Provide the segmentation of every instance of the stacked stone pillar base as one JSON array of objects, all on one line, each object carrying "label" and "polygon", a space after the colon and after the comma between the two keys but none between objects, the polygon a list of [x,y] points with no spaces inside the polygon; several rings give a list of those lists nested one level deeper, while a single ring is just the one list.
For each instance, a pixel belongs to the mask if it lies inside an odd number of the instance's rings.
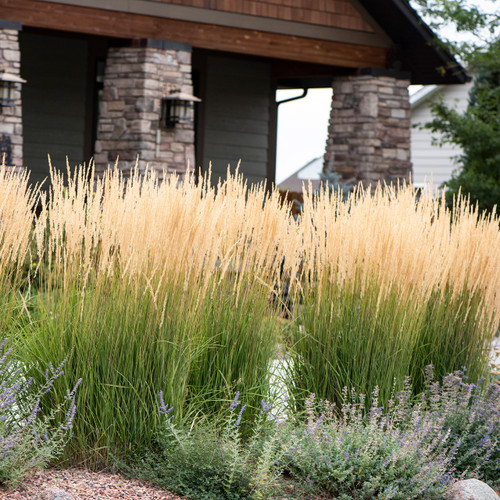
[{"label": "stacked stone pillar base", "polygon": [[96,173],[101,173],[118,159],[118,167],[126,173],[131,170],[139,158],[139,168],[154,170],[160,177],[165,173],[169,174],[175,172],[182,176],[189,169],[193,170],[195,166],[194,151],[194,120],[178,124],[173,128],[165,128],[160,124],[161,110],[161,101],[167,88],[174,88],[186,93],[192,94],[191,66],[191,50],[188,46],[177,49],[168,49],[160,47],[123,47],[110,49],[107,57],[102,97],[100,105],[98,129],[95,150]]},{"label": "stacked stone pillar base", "polygon": [[408,89],[409,81],[388,76],[363,75],[336,78],[333,83],[333,93],[329,131],[324,159],[324,172],[336,171],[344,180],[352,178],[372,186],[378,182],[390,183],[403,179],[408,181],[411,173],[410,150],[410,109]]},{"label": "stacked stone pillar base", "polygon": [[[1,107],[0,112],[0,165],[4,160],[6,165],[9,169],[15,168],[20,170],[23,166],[23,139],[22,116],[21,91],[19,84],[17,84],[11,105]],[[20,76],[20,52],[18,38],[18,31],[15,29],[0,29],[0,71]]]}]

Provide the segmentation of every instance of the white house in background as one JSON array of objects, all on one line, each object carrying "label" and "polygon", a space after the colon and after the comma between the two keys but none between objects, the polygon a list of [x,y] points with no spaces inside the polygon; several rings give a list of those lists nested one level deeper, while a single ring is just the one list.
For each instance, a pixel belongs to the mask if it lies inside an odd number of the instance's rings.
[{"label": "white house in background", "polygon": [[424,86],[410,96],[411,114],[411,160],[413,164],[413,184],[417,187],[423,187],[430,182],[432,177],[433,186],[437,187],[451,178],[452,173],[457,167],[456,157],[460,155],[462,151],[459,147],[450,144],[438,145],[433,143],[433,138],[439,139],[439,135],[426,129],[422,130],[417,126],[430,122],[433,118],[430,108],[432,102],[442,98],[449,107],[453,107],[460,112],[464,111],[468,104],[468,95],[472,86],[472,82],[464,84],[436,85]]}]

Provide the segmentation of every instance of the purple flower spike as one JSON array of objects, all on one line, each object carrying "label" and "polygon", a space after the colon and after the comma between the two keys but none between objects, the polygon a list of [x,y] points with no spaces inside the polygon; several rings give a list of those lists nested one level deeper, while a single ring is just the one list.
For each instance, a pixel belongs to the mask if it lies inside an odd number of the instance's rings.
[{"label": "purple flower spike", "polygon": [[235,395],[235,397],[233,401],[230,406],[231,411],[232,410],[234,409],[240,404],[238,400],[239,398],[240,393],[238,390]]},{"label": "purple flower spike", "polygon": [[243,405],[240,410],[239,414],[235,423],[235,427],[236,425],[237,427],[241,424],[241,420],[242,416],[243,413],[246,408],[246,405]]},{"label": "purple flower spike", "polygon": [[166,415],[166,416],[173,411],[173,407],[167,408],[169,407],[165,404],[163,396],[163,391],[160,391],[159,396],[160,403],[159,408],[160,413]]},{"label": "purple flower spike", "polygon": [[263,400],[261,400],[260,405],[261,403],[261,408],[263,413],[267,413],[271,410],[272,406],[271,404]]}]

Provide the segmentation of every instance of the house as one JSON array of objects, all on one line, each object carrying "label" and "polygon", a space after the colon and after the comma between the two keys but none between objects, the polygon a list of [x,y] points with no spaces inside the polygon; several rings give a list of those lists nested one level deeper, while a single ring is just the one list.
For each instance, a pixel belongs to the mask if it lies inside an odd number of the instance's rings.
[{"label": "house", "polygon": [[319,189],[321,182],[321,176],[323,169],[323,157],[317,157],[307,163],[299,169],[278,184],[279,189],[283,191],[288,191],[301,193],[305,185],[306,190],[310,183],[313,189]]},{"label": "house", "polygon": [[[325,166],[367,182],[408,176],[411,169],[408,84],[458,84],[466,81],[466,74],[449,53],[432,46],[433,35],[406,0],[162,0],[0,0],[0,70],[26,80],[26,84],[16,83],[14,94],[0,114],[0,144],[9,164],[30,166],[33,182],[48,176],[47,153],[56,166],[64,168],[66,155],[72,165],[94,158],[98,174],[119,157],[119,167],[127,171],[140,156],[140,166],[182,173],[197,166],[207,169],[211,161],[215,179],[242,158],[242,171],[250,181],[274,180],[275,166],[276,118],[276,88],[334,87],[334,93]],[[169,118],[176,96],[198,96],[202,101],[176,119]]]},{"label": "house", "polygon": [[468,104],[468,95],[473,83],[470,82],[464,85],[451,84],[447,85],[431,85],[422,87],[410,97],[411,113],[411,159],[413,166],[413,184],[417,187],[423,187],[432,181],[433,186],[437,188],[442,184],[450,179],[452,173],[457,167],[456,159],[463,152],[459,146],[448,144],[439,145],[440,135],[429,130],[420,128],[432,120],[431,104],[437,100],[441,100],[449,107],[461,112],[465,111]]}]

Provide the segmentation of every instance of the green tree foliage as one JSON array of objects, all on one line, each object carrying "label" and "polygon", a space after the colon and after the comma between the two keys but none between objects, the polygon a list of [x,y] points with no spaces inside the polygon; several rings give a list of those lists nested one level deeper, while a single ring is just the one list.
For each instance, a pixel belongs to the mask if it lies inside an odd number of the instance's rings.
[{"label": "green tree foliage", "polygon": [[477,54],[474,66],[475,80],[469,96],[469,105],[462,114],[440,102],[432,106],[434,119],[425,127],[442,134],[441,142],[448,142],[460,146],[463,152],[459,159],[460,169],[454,172],[448,184],[447,199],[449,204],[459,191],[471,197],[474,204],[478,203],[480,210],[492,211],[495,205],[500,205],[500,41],[496,41],[486,50]]},{"label": "green tree foliage", "polygon": [[470,73],[474,75],[474,84],[469,96],[468,108],[461,114],[440,102],[433,104],[432,109],[434,119],[424,127],[441,134],[440,143],[451,143],[460,146],[463,152],[458,159],[460,168],[454,172],[447,186],[447,201],[450,205],[454,197],[460,192],[470,197],[471,201],[478,204],[480,210],[492,211],[495,205],[500,206],[500,39],[498,35],[500,24],[500,14],[494,9],[488,13],[469,3],[452,0],[417,0],[416,2],[432,27],[438,29],[442,24],[454,27],[456,34],[465,33],[468,41],[444,41],[445,45],[468,67]]},{"label": "green tree foliage", "polygon": [[411,2],[425,21],[439,37],[436,43],[447,48],[462,62],[468,65],[474,60],[478,52],[488,46],[498,38],[500,26],[500,17],[499,0],[411,0]]}]

